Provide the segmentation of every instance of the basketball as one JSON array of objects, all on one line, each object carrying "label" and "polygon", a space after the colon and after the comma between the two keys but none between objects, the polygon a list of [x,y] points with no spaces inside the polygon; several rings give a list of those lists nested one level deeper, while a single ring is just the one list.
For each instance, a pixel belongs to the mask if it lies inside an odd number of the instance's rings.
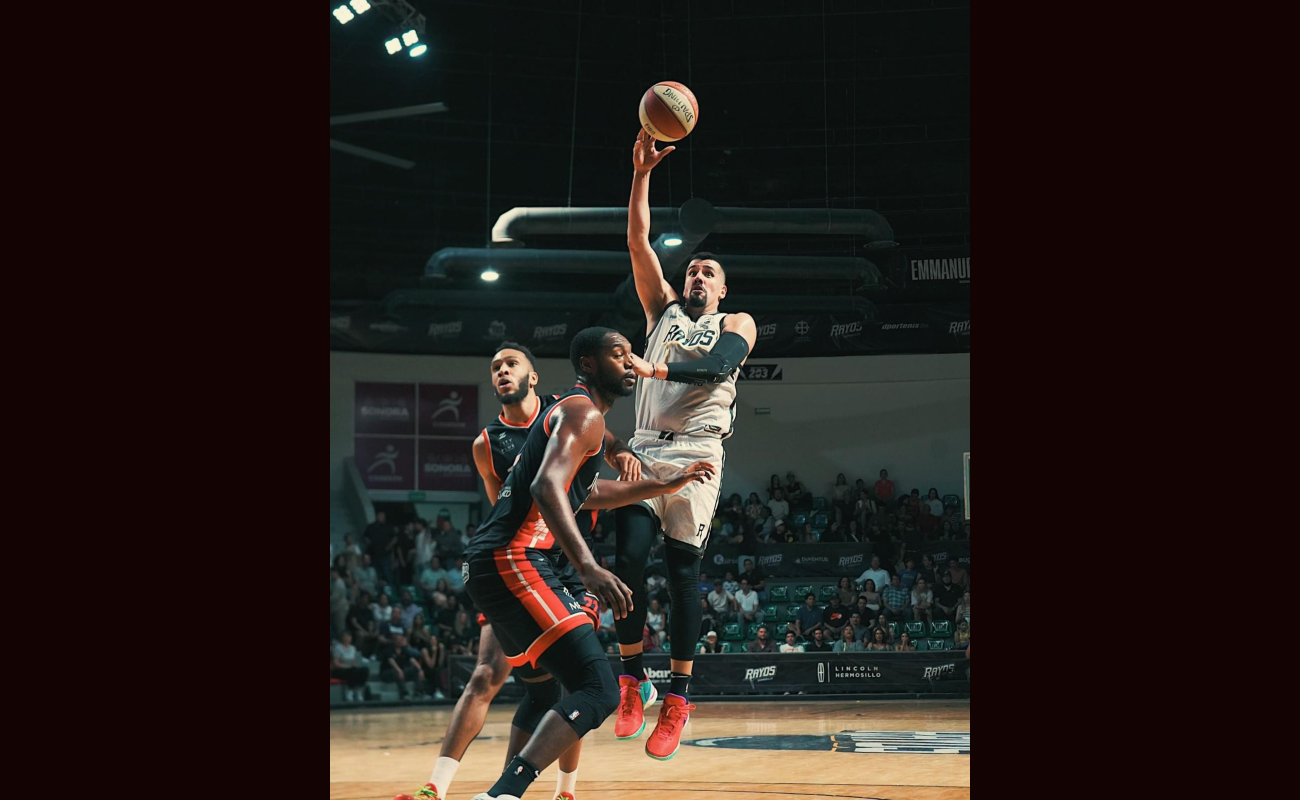
[{"label": "basketball", "polygon": [[699,116],[699,106],[694,94],[683,83],[664,81],[655,84],[644,93],[640,102],[639,115],[642,126],[655,140],[673,142],[685,138],[694,128]]}]

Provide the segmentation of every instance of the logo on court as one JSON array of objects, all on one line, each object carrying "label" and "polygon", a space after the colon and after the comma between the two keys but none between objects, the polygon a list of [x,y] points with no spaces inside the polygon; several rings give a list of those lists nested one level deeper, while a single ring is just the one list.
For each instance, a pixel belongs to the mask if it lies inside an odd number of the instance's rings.
[{"label": "logo on court", "polygon": [[506,327],[505,323],[498,320],[493,320],[490,325],[488,331],[489,337],[498,338],[504,337],[506,332]]},{"label": "logo on court", "polygon": [[809,325],[806,321],[800,320],[795,326],[796,333],[802,336],[807,335],[810,329]]},{"label": "logo on court", "polygon": [[699,747],[752,750],[849,752],[848,753],[970,755],[970,732],[892,731],[848,731],[828,735],[772,735],[712,738],[685,741],[681,744]]}]

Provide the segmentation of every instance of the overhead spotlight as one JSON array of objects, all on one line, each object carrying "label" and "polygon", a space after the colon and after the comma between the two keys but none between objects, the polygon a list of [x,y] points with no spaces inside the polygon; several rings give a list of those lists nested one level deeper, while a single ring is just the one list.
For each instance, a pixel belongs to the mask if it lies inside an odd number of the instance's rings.
[{"label": "overhead spotlight", "polygon": [[410,49],[409,56],[416,57],[424,54],[427,50],[427,46],[421,43]]},{"label": "overhead spotlight", "polygon": [[370,3],[365,0],[350,0],[349,4],[355,11],[357,15],[363,14],[371,8]]},{"label": "overhead spotlight", "polygon": [[493,268],[489,268],[481,273],[481,279],[488,282],[495,282],[500,276]]},{"label": "overhead spotlight", "polygon": [[418,40],[418,35],[416,31],[412,29],[403,34],[402,35],[402,41],[404,45],[409,46],[415,44]]},{"label": "overhead spotlight", "polygon": [[394,38],[385,42],[386,51],[390,54],[395,54],[402,49],[402,45],[399,39]]},{"label": "overhead spotlight", "polygon": [[336,17],[341,24],[345,24],[353,19],[354,15],[345,4],[333,10],[332,15]]},{"label": "overhead spotlight", "polygon": [[669,247],[675,247],[680,245],[684,242],[680,237],[674,236],[669,236],[664,239],[663,244]]}]

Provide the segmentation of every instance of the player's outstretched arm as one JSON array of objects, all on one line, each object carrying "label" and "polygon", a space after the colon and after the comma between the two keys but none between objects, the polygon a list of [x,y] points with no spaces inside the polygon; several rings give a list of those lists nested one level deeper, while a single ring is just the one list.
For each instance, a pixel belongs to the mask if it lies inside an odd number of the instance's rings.
[{"label": "player's outstretched arm", "polygon": [[620,507],[662,495],[674,493],[691,483],[712,480],[716,475],[716,466],[704,460],[692,464],[668,479],[653,479],[630,481],[620,481],[598,480],[596,490],[585,503],[584,509],[608,509]]},{"label": "player's outstretched arm", "polygon": [[649,194],[650,171],[676,146],[669,146],[660,151],[654,148],[654,139],[642,128],[638,135],[633,152],[634,175],[629,203],[628,246],[630,252],[636,289],[647,318],[647,332],[651,329],[669,303],[679,298],[664,277],[661,265],[649,242],[650,219]]},{"label": "player's outstretched arm", "polygon": [[551,434],[536,476],[531,485],[531,495],[548,527],[588,590],[611,608],[616,618],[626,617],[632,606],[632,593],[622,581],[598,565],[579,532],[574,512],[569,503],[567,489],[587,455],[600,447],[604,433],[604,418],[589,400],[582,397],[555,407],[543,424],[550,424]]},{"label": "player's outstretched arm", "polygon": [[728,314],[722,326],[722,336],[705,357],[683,361],[652,364],[632,353],[633,371],[640,376],[698,385],[722,383],[734,369],[742,365],[753,347],[757,336],[755,323],[751,315],[744,313]]},{"label": "player's outstretched arm", "polygon": [[481,435],[473,441],[472,453],[476,467],[484,483],[485,493],[490,504],[494,506],[500,492],[502,484],[500,479],[496,476],[492,464],[490,448],[485,438]]}]

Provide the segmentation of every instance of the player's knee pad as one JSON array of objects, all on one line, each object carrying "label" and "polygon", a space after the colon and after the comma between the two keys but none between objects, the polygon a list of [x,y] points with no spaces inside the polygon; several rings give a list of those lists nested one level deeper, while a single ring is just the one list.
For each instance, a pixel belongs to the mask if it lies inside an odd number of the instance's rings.
[{"label": "player's knee pad", "polygon": [[649,553],[653,546],[659,527],[650,511],[641,505],[629,505],[617,509],[615,513],[616,545],[615,559],[616,571],[627,582],[631,579],[640,582]]},{"label": "player's knee pad", "polygon": [[555,707],[561,698],[561,687],[559,681],[552,677],[543,681],[523,682],[525,695],[521,700],[514,716],[513,725],[518,728],[529,733],[534,732],[545,713]]},{"label": "player's knee pad", "polygon": [[677,660],[694,661],[695,645],[703,615],[700,604],[699,577],[701,557],[684,548],[669,544],[665,549],[665,558],[668,575],[668,590],[670,599],[669,630],[671,634],[671,657]]},{"label": "player's knee pad", "polygon": [[572,667],[566,681],[577,688],[560,701],[555,709],[569,724],[580,737],[601,725],[607,717],[616,710],[619,700],[618,685],[603,655],[598,659],[590,659]]}]

